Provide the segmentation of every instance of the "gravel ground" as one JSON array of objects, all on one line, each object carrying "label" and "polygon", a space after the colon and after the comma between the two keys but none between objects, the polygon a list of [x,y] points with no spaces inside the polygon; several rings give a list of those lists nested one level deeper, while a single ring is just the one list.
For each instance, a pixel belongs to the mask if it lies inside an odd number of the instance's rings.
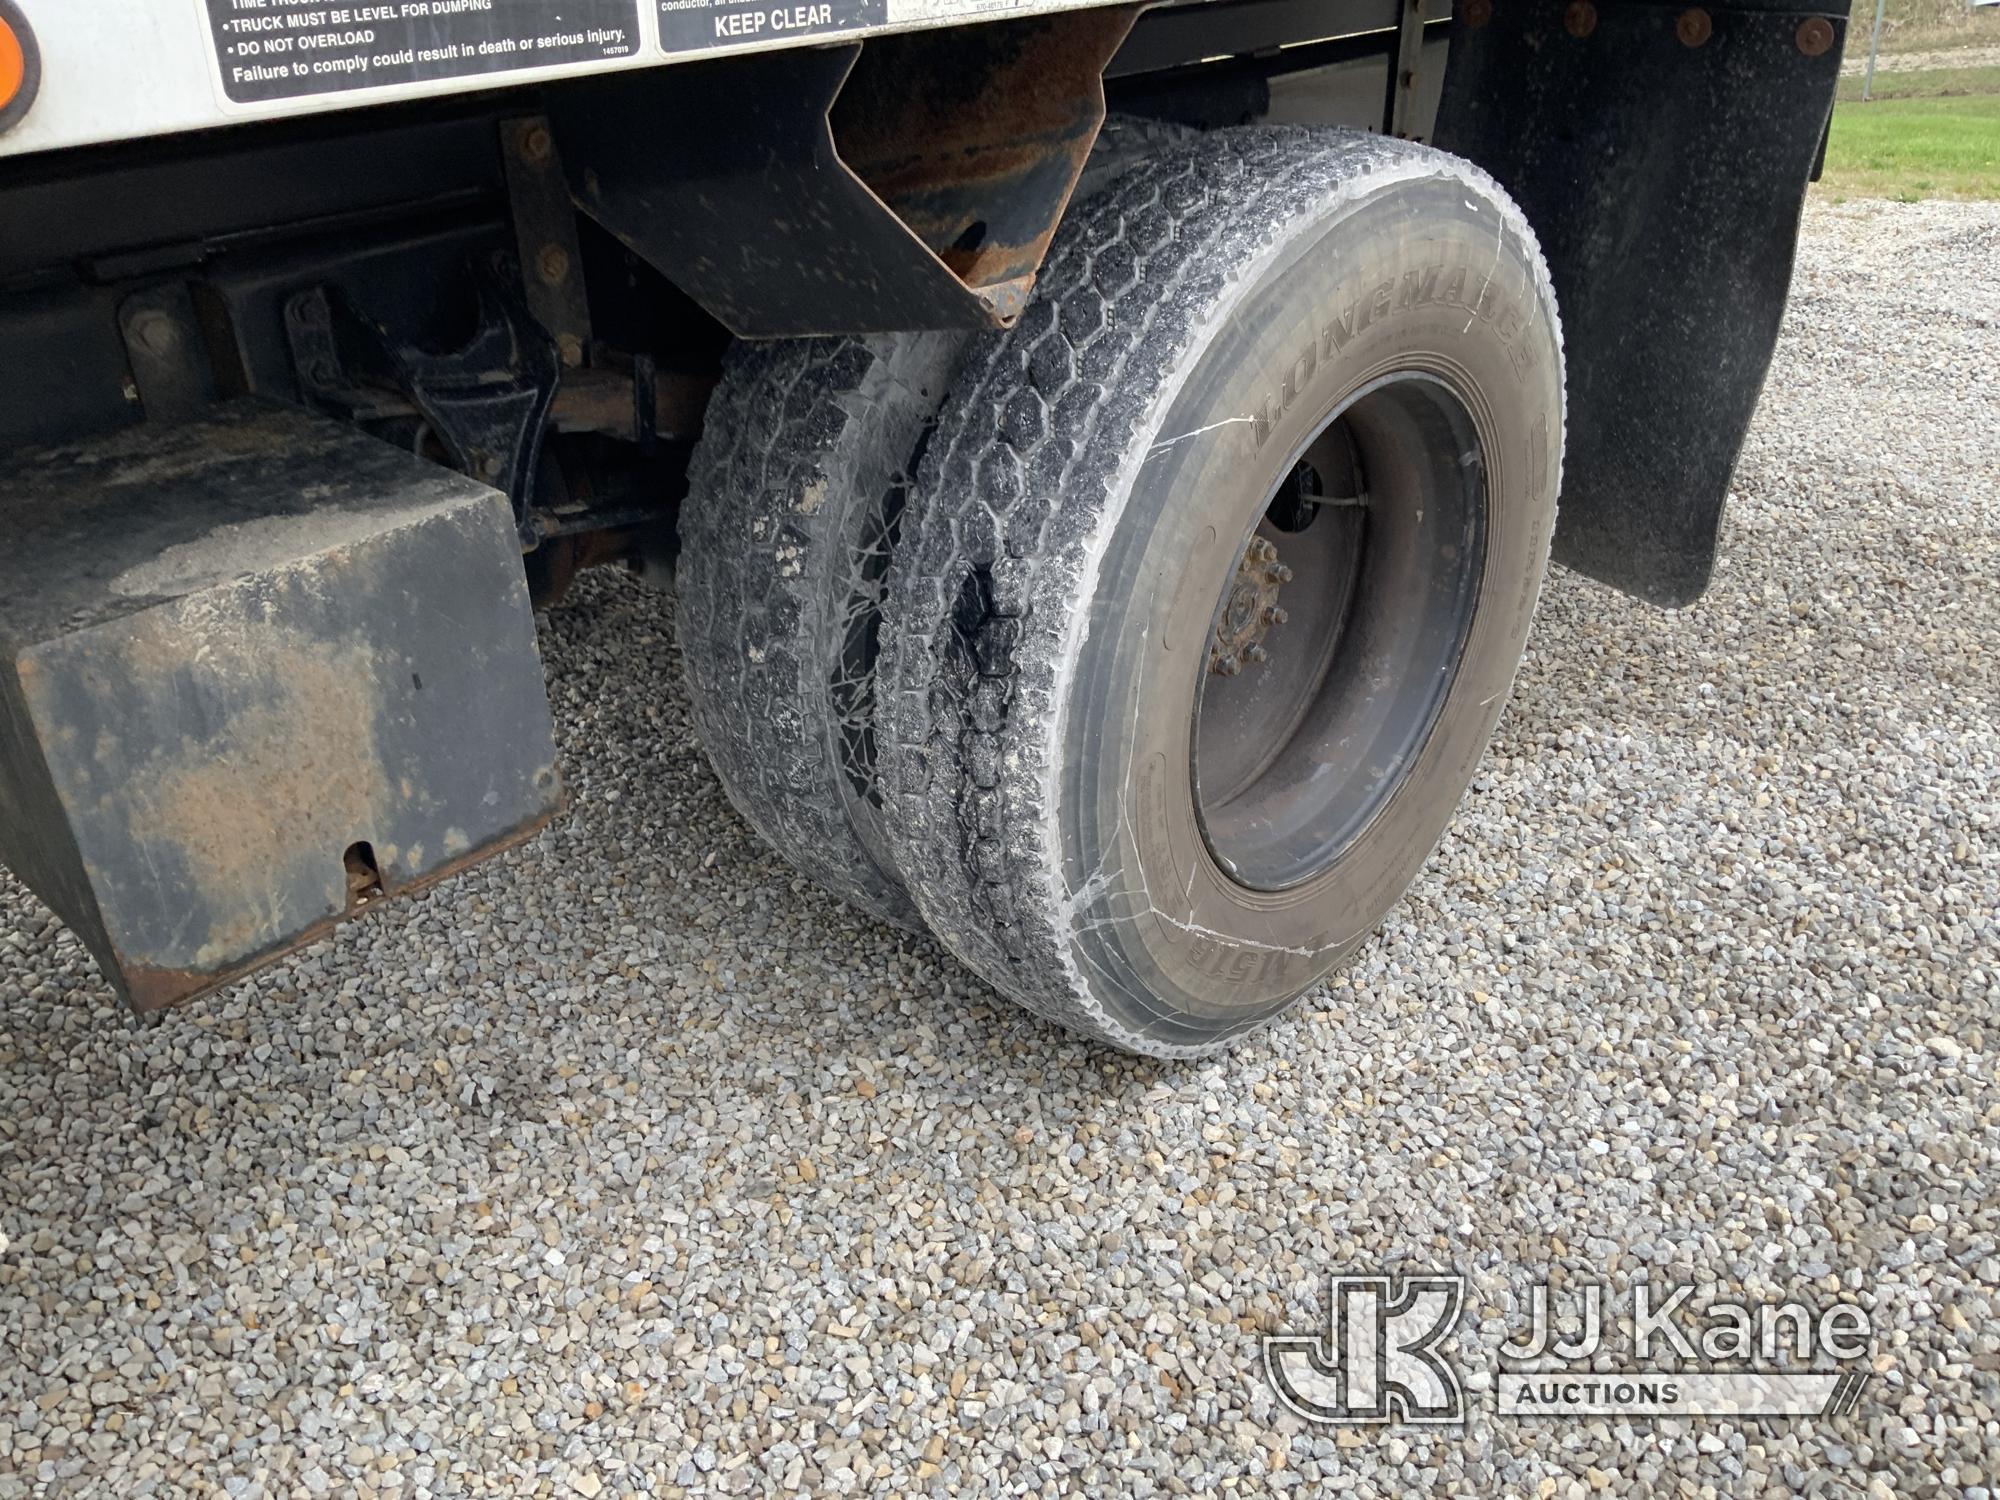
[{"label": "gravel ground", "polygon": [[[576,812],[537,842],[148,1030],[124,1025],[74,940],[14,886],[0,900],[0,1494],[1247,1493],[1516,1495],[1965,1495],[2000,1485],[2000,1020],[1995,1014],[2000,623],[2000,204],[1815,207],[1787,335],[1740,473],[1715,589],[1698,608],[1668,616],[1559,574],[1500,737],[1446,844],[1358,966],[1273,1030],[1200,1066],[1126,1060],[1027,1021],[926,944],[861,920],[804,886],[750,839],[698,758],[661,603],[621,580],[597,581],[544,632]],[[1741,1297],[1852,1295],[1873,1313],[1877,1376],[1857,1414],[1817,1423],[1517,1422],[1490,1414],[1481,1349],[1540,1278],[1714,1282]],[[1475,1282],[1458,1356],[1478,1404],[1464,1429],[1308,1429],[1273,1412],[1253,1331],[1314,1327],[1327,1272],[1456,1265]]]},{"label": "gravel ground", "polygon": [[[1975,43],[1921,51],[1879,53],[1876,62],[1876,73],[1989,67],[2000,65],[2000,44]],[[1867,59],[1867,25],[1864,21],[1849,28],[1847,47],[1843,57],[1841,72],[1846,76],[1865,75]]]}]

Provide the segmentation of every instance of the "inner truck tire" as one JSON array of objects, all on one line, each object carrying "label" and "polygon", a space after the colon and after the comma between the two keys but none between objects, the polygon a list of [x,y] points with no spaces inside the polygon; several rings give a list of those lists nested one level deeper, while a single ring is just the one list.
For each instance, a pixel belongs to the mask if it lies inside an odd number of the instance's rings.
[{"label": "inner truck tire", "polygon": [[962,333],[737,342],[728,354],[689,468],[689,489],[681,509],[676,598],[677,630],[696,728],[725,792],[746,821],[792,865],[837,896],[873,916],[915,930],[922,922],[900,884],[883,844],[874,765],[874,666],[882,591],[910,470],[966,343]]},{"label": "inner truck tire", "polygon": [[[747,822],[792,865],[840,898],[881,919],[916,931],[922,924],[886,852],[875,766],[874,679],[881,600],[909,477],[968,342],[966,334],[933,332],[737,343],[729,352],[691,463],[679,524],[678,631],[697,730],[728,797]],[[1076,196],[1096,194],[1152,155],[1197,136],[1187,127],[1113,115],[1096,143]]]},{"label": "inner truck tire", "polygon": [[1380,921],[1428,857],[1473,774],[1518,666],[1544,573],[1560,475],[1565,410],[1560,326],[1547,271],[1529,225],[1496,183],[1465,161],[1415,144],[1346,131],[1222,131],[1138,166],[1066,222],[1022,320],[975,343],[938,418],[892,568],[878,675],[878,720],[891,852],[931,929],[969,966],[1034,1012],[1129,1051],[1170,1056],[1205,1053],[1277,1014],[1343,961]]}]

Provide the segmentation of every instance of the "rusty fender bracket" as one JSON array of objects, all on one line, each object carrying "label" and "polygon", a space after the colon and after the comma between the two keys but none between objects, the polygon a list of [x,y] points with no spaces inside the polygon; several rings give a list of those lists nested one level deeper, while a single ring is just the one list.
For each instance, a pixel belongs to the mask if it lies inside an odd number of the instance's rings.
[{"label": "rusty fender bracket", "polygon": [[842,46],[781,51],[593,79],[569,89],[551,114],[579,205],[741,338],[1004,326],[1017,318],[1105,115],[1102,72],[1143,6],[1124,6],[884,37]]},{"label": "rusty fender bracket", "polygon": [[0,580],[0,857],[81,937],[114,987],[139,1011],[155,1010],[205,992],[318,935],[371,901],[440,877],[539,829],[560,803],[550,720],[513,519],[504,495],[345,426],[295,409],[238,401],[183,427],[143,426],[77,445],[12,452],[0,460],[0,514],[7,536]]}]

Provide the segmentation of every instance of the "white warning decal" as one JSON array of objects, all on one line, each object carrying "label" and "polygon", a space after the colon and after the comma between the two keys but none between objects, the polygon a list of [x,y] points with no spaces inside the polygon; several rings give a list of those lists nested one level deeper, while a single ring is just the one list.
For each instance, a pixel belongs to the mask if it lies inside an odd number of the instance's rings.
[{"label": "white warning decal", "polygon": [[880,26],[888,21],[888,0],[797,0],[797,4],[776,0],[655,0],[659,8],[658,21],[661,49],[673,54],[777,39],[831,35],[860,28]]},{"label": "white warning decal", "polygon": [[352,0],[205,0],[223,85],[230,100],[247,103],[602,60],[633,55],[639,46],[638,0]]}]

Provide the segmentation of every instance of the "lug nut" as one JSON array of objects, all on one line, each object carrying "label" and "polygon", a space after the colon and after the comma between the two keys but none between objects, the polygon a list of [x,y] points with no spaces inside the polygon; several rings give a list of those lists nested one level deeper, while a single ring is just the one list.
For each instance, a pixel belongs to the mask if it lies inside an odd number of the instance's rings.
[{"label": "lug nut", "polygon": [[1289,617],[1288,612],[1283,608],[1275,605],[1267,608],[1265,612],[1266,622],[1270,625],[1275,626],[1285,624]]},{"label": "lug nut", "polygon": [[1251,644],[1245,652],[1248,661],[1254,664],[1261,664],[1268,660],[1267,651],[1259,644]]},{"label": "lug nut", "polygon": [[1227,676],[1237,675],[1241,670],[1241,663],[1235,655],[1231,654],[1218,658],[1213,664],[1213,670],[1220,675]]}]

